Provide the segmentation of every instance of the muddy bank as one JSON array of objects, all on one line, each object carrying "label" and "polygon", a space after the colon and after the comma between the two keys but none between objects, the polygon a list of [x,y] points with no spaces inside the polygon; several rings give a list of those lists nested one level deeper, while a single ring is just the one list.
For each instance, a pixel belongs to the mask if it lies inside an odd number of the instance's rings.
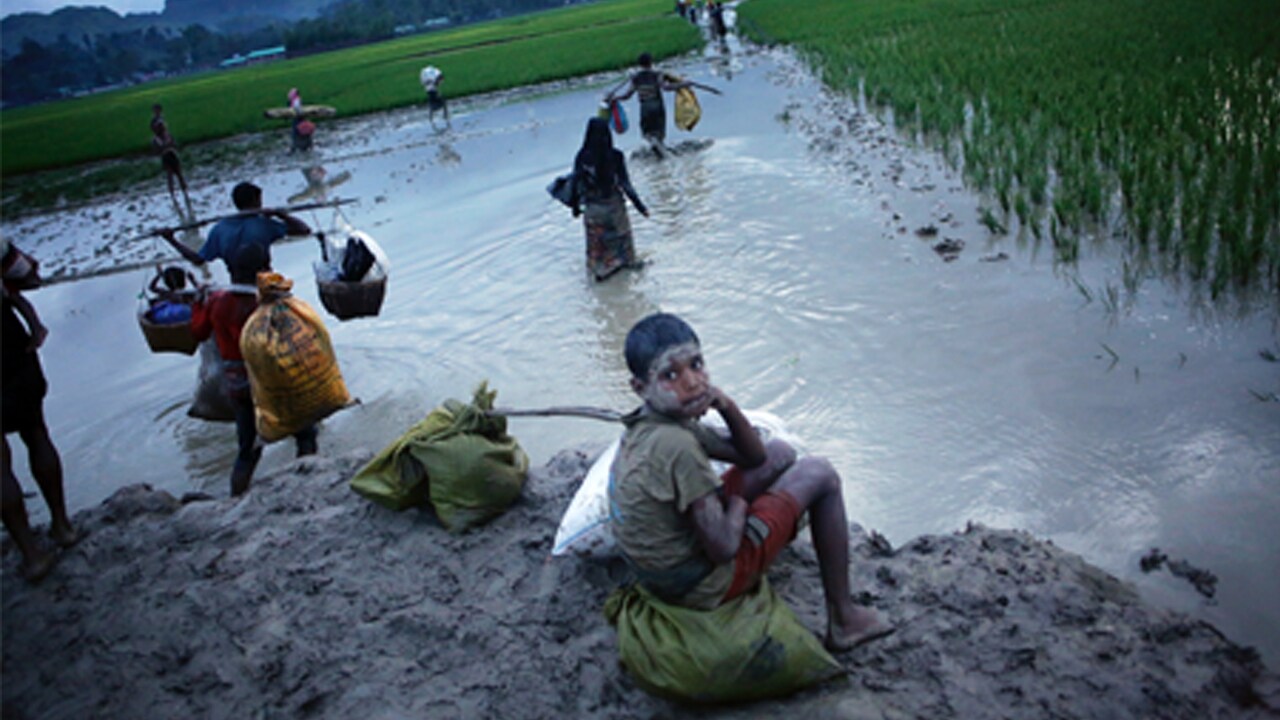
[{"label": "muddy bank", "polygon": [[[31,588],[16,577],[17,553],[7,551],[3,571],[3,707],[5,718],[158,717],[685,717],[696,712],[643,694],[617,664],[615,636],[600,612],[606,595],[625,578],[620,566],[548,557],[555,525],[592,458],[582,449],[562,452],[532,473],[523,497],[510,512],[479,531],[452,537],[426,512],[391,513],[352,494],[346,482],[370,453],[303,459],[259,479],[244,499],[192,497],[186,502],[135,484],[75,518],[90,535],[69,552],[45,583]],[[894,550],[879,537],[855,534],[854,586],[899,625],[896,635],[842,656],[849,677],[782,701],[719,709],[716,714],[733,717],[986,718],[1109,717],[1226,718],[1272,717],[1280,702],[1280,684],[1251,650],[1233,644],[1207,623],[1146,604],[1130,586],[1056,547],[1024,533],[973,527],[955,534],[920,537]],[[812,547],[802,540],[779,560],[772,578],[808,627],[821,629],[820,586]]]}]

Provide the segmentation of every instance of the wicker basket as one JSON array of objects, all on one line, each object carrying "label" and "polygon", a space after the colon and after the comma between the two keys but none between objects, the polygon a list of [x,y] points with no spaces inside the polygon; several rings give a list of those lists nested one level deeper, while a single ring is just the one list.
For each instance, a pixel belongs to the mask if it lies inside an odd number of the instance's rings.
[{"label": "wicker basket", "polygon": [[386,286],[386,278],[371,282],[317,281],[320,298],[325,309],[340,320],[378,315],[384,298]]},{"label": "wicker basket", "polygon": [[194,354],[199,344],[192,332],[190,321],[162,324],[153,323],[142,313],[138,313],[138,322],[141,329],[151,351],[155,353],[166,352],[174,352],[190,355]]}]

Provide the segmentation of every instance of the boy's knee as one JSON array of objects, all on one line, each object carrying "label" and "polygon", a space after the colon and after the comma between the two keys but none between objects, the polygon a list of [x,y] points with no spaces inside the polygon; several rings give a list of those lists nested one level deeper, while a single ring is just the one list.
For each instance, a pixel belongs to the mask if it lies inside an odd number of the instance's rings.
[{"label": "boy's knee", "polygon": [[840,492],[842,487],[838,472],[826,457],[807,456],[796,461],[795,468],[799,472],[828,491]]},{"label": "boy's knee", "polygon": [[790,468],[797,461],[797,452],[790,444],[783,440],[775,438],[766,443],[767,462],[774,474],[780,474]]}]

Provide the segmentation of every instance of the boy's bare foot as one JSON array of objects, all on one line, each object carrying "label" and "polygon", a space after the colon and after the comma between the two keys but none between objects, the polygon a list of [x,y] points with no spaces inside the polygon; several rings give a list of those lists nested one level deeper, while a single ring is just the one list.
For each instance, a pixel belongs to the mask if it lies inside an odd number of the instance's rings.
[{"label": "boy's bare foot", "polygon": [[72,527],[68,525],[63,527],[50,527],[49,535],[59,547],[64,549],[72,547],[80,541],[84,537],[84,533],[78,532]]},{"label": "boy's bare foot", "polygon": [[30,584],[37,584],[47,576],[56,564],[58,557],[54,552],[39,551],[39,554],[32,558],[25,559],[22,565],[22,575]]},{"label": "boy's bare foot", "polygon": [[881,617],[879,613],[871,608],[856,606],[851,614],[853,619],[845,627],[838,627],[834,622],[829,620],[827,634],[823,645],[831,652],[845,652],[893,633],[895,628]]}]

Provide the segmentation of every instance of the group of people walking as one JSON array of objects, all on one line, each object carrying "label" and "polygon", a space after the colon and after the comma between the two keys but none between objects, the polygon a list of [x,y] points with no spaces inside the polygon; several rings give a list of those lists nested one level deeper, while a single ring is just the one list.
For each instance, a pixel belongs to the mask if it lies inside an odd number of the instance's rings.
[{"label": "group of people walking", "polygon": [[[4,241],[4,426],[4,523],[23,556],[24,574],[37,581],[51,568],[55,555],[45,550],[29,529],[22,493],[12,467],[7,434],[17,432],[29,450],[31,471],[48,505],[52,520],[50,535],[59,546],[69,546],[79,539],[67,515],[62,490],[61,462],[43,420],[43,399],[47,389],[37,352],[48,332],[21,290],[39,285],[35,261]],[[191,327],[201,340],[212,337],[217,341],[226,389],[235,411],[238,451],[231,475],[232,494],[246,491],[262,449],[255,441],[254,408],[239,347],[240,332],[255,308],[254,280],[257,273],[270,268],[270,244],[284,237],[311,233],[306,223],[286,213],[263,209],[261,188],[244,181],[233,189],[232,200],[240,214],[217,222],[198,252],[179,242],[171,229],[160,234],[184,259],[198,266],[217,258],[225,261],[233,284],[227,289],[200,295],[192,306]],[[603,280],[624,269],[639,267],[626,202],[647,218],[650,211],[632,185],[624,154],[613,146],[613,132],[606,118],[589,119],[581,147],[575,157],[570,203],[574,217],[582,217],[586,238],[587,264],[594,279]],[[662,94],[688,87],[710,88],[655,70],[651,56],[646,52],[638,58],[639,69],[605,99],[611,103],[639,95],[641,133],[661,156],[665,147],[666,109]],[[169,192],[176,205],[179,188],[190,209],[188,189],[177,150],[159,103],[154,105],[151,123],[152,143],[165,171]],[[429,65],[419,77],[427,94],[431,120],[439,110],[449,122],[448,108],[438,90],[444,73]],[[298,456],[317,452],[314,426],[296,434]],[[298,111],[293,132],[296,150],[299,136],[309,138],[309,132],[296,126],[303,118],[300,93],[295,89],[289,91],[290,105]]]},{"label": "group of people walking", "polygon": [[[626,199],[646,218],[650,213],[632,185],[623,153],[614,148],[610,122],[607,118],[593,117],[588,121],[582,145],[574,160],[569,204],[574,217],[582,216],[586,240],[587,267],[596,281],[604,280],[622,269],[639,267],[626,204]],[[665,143],[667,116],[663,93],[695,87],[718,93],[715,88],[677,77],[655,69],[650,53],[644,52],[638,58],[639,70],[629,76],[623,84],[605,96],[605,106],[639,96],[641,134],[659,158],[670,153]]]}]

